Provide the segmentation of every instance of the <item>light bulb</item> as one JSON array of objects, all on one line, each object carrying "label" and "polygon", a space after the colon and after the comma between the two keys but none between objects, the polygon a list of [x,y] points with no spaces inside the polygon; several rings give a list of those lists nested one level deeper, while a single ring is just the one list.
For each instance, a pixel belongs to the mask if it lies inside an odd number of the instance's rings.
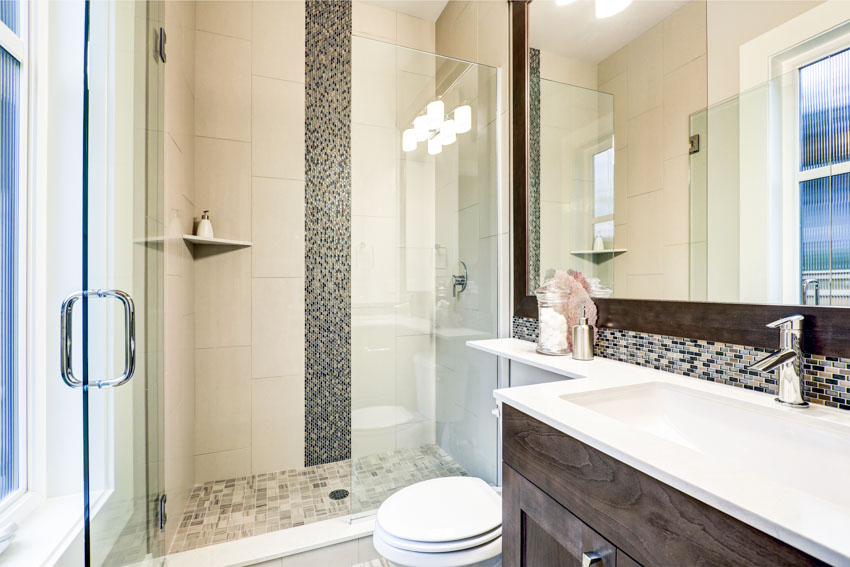
[{"label": "light bulb", "polygon": [[409,152],[415,150],[417,146],[417,132],[413,129],[407,129],[403,131],[402,140],[402,148],[404,152]]},{"label": "light bulb", "polygon": [[429,103],[426,108],[427,125],[430,130],[437,130],[443,122],[445,109],[443,101],[437,100]]},{"label": "light bulb", "polygon": [[455,120],[451,119],[447,119],[443,124],[440,130],[441,143],[444,146],[450,145],[456,141],[456,131]]},{"label": "light bulb", "polygon": [[436,135],[429,138],[428,143],[428,154],[435,155],[439,154],[442,150],[442,144],[438,135]]},{"label": "light bulb", "polygon": [[413,128],[415,132],[416,136],[415,138],[417,142],[422,142],[428,139],[429,133],[426,116],[420,115],[415,118],[413,122]]},{"label": "light bulb", "polygon": [[471,107],[468,105],[463,105],[456,108],[454,112],[455,129],[456,133],[464,133],[469,131],[472,126],[472,122]]},{"label": "light bulb", "polygon": [[595,14],[597,19],[603,19],[618,14],[627,8],[632,2],[632,0],[595,0]]}]

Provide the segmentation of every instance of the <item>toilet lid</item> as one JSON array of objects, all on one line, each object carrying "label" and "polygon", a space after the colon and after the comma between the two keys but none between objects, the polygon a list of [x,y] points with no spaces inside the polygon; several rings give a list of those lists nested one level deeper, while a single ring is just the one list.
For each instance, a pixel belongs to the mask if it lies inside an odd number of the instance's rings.
[{"label": "toilet lid", "polygon": [[473,538],[492,531],[501,526],[501,497],[482,479],[470,477],[447,477],[420,482],[405,488],[389,497],[379,508],[376,519],[383,531],[396,538],[419,542],[448,542]]}]

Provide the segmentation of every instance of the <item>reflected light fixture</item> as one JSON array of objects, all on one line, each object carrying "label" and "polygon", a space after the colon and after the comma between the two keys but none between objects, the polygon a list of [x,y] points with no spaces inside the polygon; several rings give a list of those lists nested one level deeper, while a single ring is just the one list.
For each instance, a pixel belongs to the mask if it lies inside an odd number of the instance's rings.
[{"label": "reflected light fixture", "polygon": [[428,128],[431,130],[435,130],[439,129],[444,120],[445,116],[444,117],[445,107],[443,101],[437,100],[429,103],[426,108],[426,116]]},{"label": "reflected light fixture", "polygon": [[433,155],[439,154],[442,150],[442,145],[440,138],[440,134],[436,133],[430,138],[429,138],[427,146],[428,154]]},{"label": "reflected light fixture", "polygon": [[595,0],[595,14],[597,19],[602,19],[610,17],[619,13],[626,9],[632,2],[632,0]]},{"label": "reflected light fixture", "polygon": [[423,115],[420,115],[415,118],[413,122],[413,129],[415,133],[415,138],[416,142],[422,142],[427,140],[429,136],[429,130],[427,122],[427,118]]}]

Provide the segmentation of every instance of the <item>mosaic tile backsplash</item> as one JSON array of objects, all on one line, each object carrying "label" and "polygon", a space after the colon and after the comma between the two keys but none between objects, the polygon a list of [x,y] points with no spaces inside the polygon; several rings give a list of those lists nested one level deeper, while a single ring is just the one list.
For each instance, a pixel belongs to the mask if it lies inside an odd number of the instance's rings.
[{"label": "mosaic tile backsplash", "polygon": [[[595,351],[596,356],[652,368],[691,377],[740,387],[766,393],[777,394],[777,380],[773,372],[768,374],[747,370],[746,367],[770,352],[769,349],[694,339],[663,336],[616,329],[599,329]],[[804,367],[806,376],[805,389],[807,399],[811,402],[850,411],[850,359],[807,354],[805,358]],[[536,342],[538,329],[537,320],[514,317],[512,337]]]},{"label": "mosaic tile backsplash", "polygon": [[350,1],[306,2],[305,71],[305,273],[305,467],[347,459],[351,456],[351,202],[351,53],[352,7]]}]

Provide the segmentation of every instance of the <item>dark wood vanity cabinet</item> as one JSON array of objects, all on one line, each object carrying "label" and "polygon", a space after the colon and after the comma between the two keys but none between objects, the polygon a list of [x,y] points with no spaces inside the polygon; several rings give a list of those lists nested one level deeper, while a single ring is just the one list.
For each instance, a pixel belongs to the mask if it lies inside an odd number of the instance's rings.
[{"label": "dark wood vanity cabinet", "polygon": [[508,567],[571,567],[591,564],[595,567],[665,567],[743,565],[786,566],[826,564],[597,450],[505,404],[503,413],[503,566]]}]

